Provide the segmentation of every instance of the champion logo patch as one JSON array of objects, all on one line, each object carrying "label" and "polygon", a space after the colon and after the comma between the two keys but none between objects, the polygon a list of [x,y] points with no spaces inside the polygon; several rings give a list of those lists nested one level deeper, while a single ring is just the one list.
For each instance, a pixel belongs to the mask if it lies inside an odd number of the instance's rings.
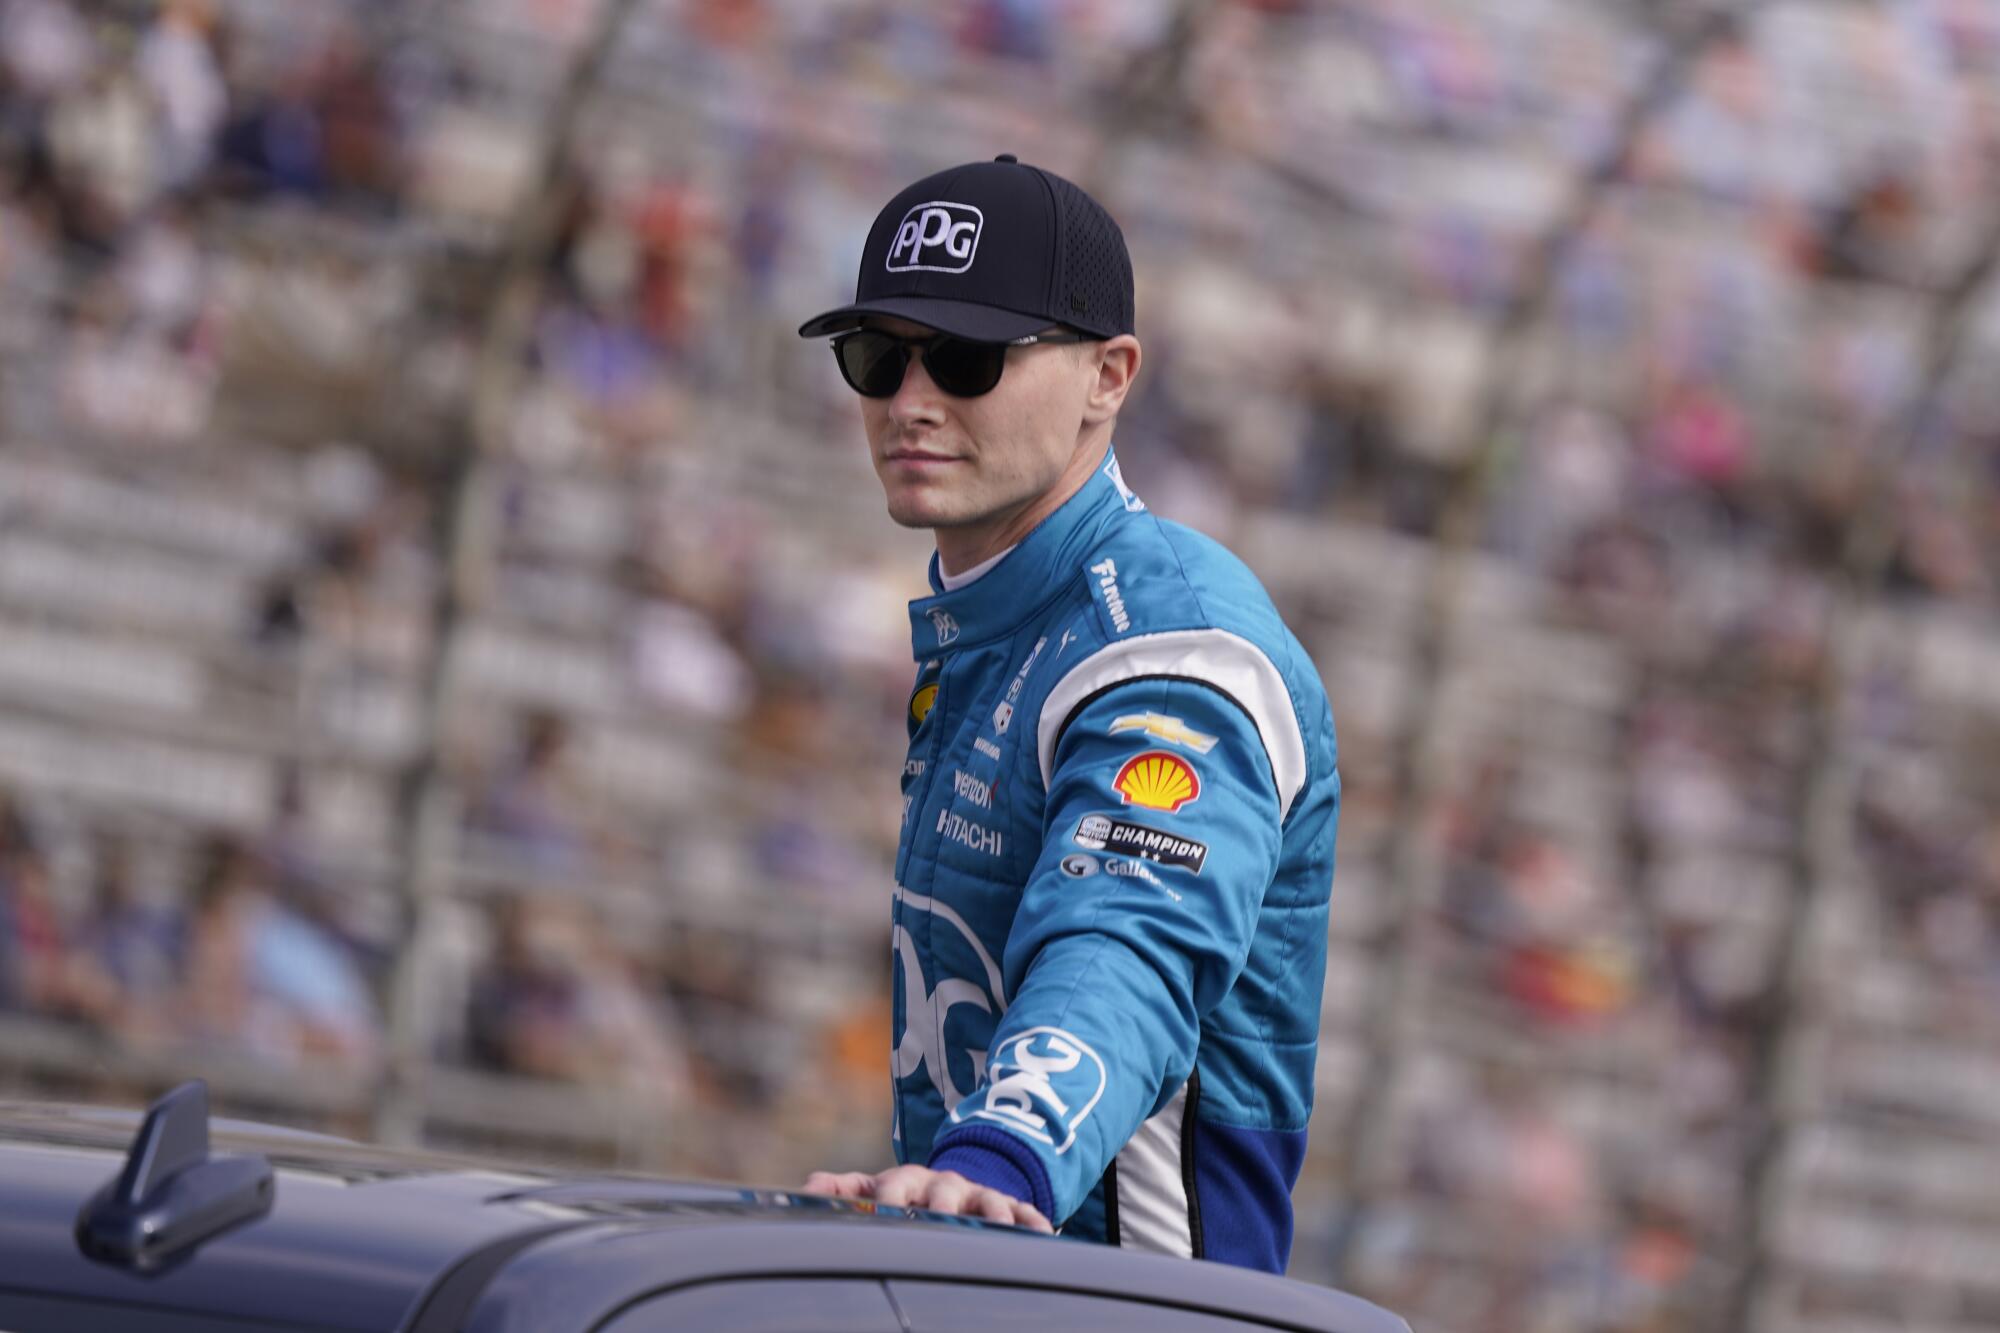
[{"label": "champion logo patch", "polygon": [[1100,815],[1087,815],[1080,822],[1072,837],[1075,843],[1090,850],[1139,859],[1155,864],[1183,868],[1197,875],[1202,871],[1208,849],[1204,843],[1143,825]]},{"label": "champion logo patch", "polygon": [[1174,814],[1199,797],[1201,785],[1198,775],[1192,765],[1172,754],[1157,750],[1143,753],[1128,761],[1120,770],[1113,784],[1126,804]]},{"label": "champion logo patch", "polygon": [[961,274],[971,267],[983,229],[983,213],[975,206],[945,201],[932,201],[911,206],[899,225],[885,260],[889,272],[926,271]]}]

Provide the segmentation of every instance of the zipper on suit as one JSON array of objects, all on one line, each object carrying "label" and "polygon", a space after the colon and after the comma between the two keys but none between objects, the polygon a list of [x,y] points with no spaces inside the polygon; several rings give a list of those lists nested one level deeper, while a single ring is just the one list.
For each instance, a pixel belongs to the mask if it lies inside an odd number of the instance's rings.
[{"label": "zipper on suit", "polygon": [[947,730],[948,675],[951,669],[951,659],[944,659],[939,666],[937,681],[937,694],[927,719],[935,723],[925,756],[925,770],[912,790],[904,834],[900,841],[894,876],[897,885],[906,885],[909,862],[921,831],[921,812],[928,802],[930,792],[937,775],[941,741]]}]

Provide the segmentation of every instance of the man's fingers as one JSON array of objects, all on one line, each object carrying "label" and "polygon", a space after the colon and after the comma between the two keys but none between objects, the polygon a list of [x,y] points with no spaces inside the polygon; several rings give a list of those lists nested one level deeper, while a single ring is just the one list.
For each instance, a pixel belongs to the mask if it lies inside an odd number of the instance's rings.
[{"label": "man's fingers", "polygon": [[979,1191],[973,1200],[977,1215],[989,1221],[1012,1224],[1015,1220],[1015,1206],[1017,1201],[991,1189]]},{"label": "man's fingers", "polygon": [[947,1171],[932,1174],[917,1206],[921,1206],[940,1213],[955,1215],[971,1211],[970,1205],[977,1195],[982,1192],[981,1188],[957,1173]]},{"label": "man's fingers", "polygon": [[873,1196],[876,1183],[875,1177],[865,1172],[852,1172],[840,1173],[817,1171],[809,1175],[803,1187],[804,1192],[850,1198],[868,1198]]},{"label": "man's fingers", "polygon": [[877,1176],[875,1180],[875,1198],[877,1202],[886,1206],[909,1206],[909,1197],[913,1188],[907,1174],[899,1169],[892,1169]]},{"label": "man's fingers", "polygon": [[1042,1213],[1031,1204],[1018,1201],[1010,1201],[1012,1216],[1010,1220],[1016,1225],[1046,1234],[1054,1234],[1054,1228]]},{"label": "man's fingers", "polygon": [[968,1216],[1052,1234],[1055,1229],[1033,1205],[971,1181],[956,1172],[931,1170],[918,1165],[903,1165],[872,1178],[873,1196],[881,1205],[925,1209],[939,1213]]},{"label": "man's fingers", "polygon": [[885,1206],[912,1207],[925,1206],[927,1178],[933,1174],[922,1167],[903,1166],[891,1169],[874,1178],[875,1200]]}]

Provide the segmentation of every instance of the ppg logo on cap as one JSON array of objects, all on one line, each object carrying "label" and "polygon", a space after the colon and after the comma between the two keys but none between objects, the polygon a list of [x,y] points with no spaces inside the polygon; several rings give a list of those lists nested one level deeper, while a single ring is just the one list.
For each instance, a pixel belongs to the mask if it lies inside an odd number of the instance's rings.
[{"label": "ppg logo on cap", "polygon": [[887,255],[886,267],[889,272],[924,271],[963,273],[971,267],[983,225],[983,213],[974,206],[944,201],[934,201],[915,205],[906,212]]}]

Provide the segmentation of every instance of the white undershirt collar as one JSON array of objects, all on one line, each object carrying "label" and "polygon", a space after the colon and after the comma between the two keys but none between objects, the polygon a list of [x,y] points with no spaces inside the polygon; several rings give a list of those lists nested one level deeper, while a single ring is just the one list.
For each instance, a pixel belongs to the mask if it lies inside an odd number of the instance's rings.
[{"label": "white undershirt collar", "polygon": [[954,591],[972,583],[987,573],[1016,548],[1010,546],[994,556],[966,570],[956,574],[951,574],[944,571],[940,560],[938,568],[939,579],[945,591]]}]

